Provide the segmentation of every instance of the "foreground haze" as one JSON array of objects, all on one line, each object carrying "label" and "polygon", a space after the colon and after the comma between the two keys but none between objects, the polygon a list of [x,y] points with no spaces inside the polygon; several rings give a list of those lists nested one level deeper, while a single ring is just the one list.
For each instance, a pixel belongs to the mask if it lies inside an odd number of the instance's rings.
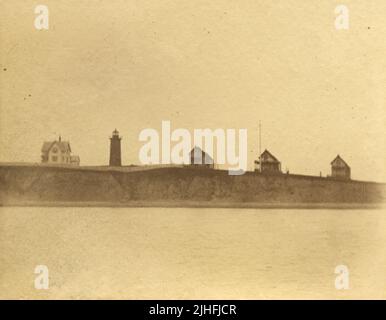
[{"label": "foreground haze", "polygon": [[[170,299],[174,298],[199,299],[330,298],[386,298],[386,218],[383,210],[273,210],[250,209],[108,208],[16,208],[0,208],[0,298],[89,298]],[[34,290],[35,265],[47,265],[50,272],[50,288],[46,291]],[[345,264],[350,270],[350,289],[341,291],[334,289],[335,266]]]}]

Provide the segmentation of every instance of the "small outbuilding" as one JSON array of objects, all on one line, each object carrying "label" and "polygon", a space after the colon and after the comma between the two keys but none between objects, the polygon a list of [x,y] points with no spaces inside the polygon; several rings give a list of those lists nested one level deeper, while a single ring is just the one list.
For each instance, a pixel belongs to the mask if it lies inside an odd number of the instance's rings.
[{"label": "small outbuilding", "polygon": [[190,151],[190,165],[210,168],[214,169],[214,162],[212,157],[200,148],[196,146]]},{"label": "small outbuilding", "polygon": [[347,179],[351,179],[351,170],[348,164],[338,155],[337,156],[331,163],[331,178]]},{"label": "small outbuilding", "polygon": [[281,168],[281,162],[267,150],[265,150],[261,155],[259,159],[255,161],[255,171],[257,171],[262,173],[275,174],[280,174],[282,173]]}]

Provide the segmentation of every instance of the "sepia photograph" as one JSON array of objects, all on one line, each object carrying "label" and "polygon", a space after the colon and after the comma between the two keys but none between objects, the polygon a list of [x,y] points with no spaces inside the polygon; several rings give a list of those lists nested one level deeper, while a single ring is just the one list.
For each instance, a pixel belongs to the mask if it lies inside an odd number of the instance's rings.
[{"label": "sepia photograph", "polygon": [[[233,300],[386,300],[386,18],[386,1],[318,0],[41,0],[0,0],[0,300]],[[189,309],[172,304],[152,303],[143,313],[172,318],[213,316],[229,318],[241,316],[237,304],[223,303],[208,306],[197,304]]]}]

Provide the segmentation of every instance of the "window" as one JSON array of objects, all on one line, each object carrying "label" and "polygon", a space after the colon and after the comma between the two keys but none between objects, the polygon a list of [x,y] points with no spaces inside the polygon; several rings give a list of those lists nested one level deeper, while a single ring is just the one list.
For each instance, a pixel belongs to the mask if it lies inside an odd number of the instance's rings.
[{"label": "window", "polygon": [[52,160],[53,162],[57,162],[58,158],[57,156],[52,156]]},{"label": "window", "polygon": [[55,146],[52,150],[53,153],[57,153],[58,151],[58,150]]}]

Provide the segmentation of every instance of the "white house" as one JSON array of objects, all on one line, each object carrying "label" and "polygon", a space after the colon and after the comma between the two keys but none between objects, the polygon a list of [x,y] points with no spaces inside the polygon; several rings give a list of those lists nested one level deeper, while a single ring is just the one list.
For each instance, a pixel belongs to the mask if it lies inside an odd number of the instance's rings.
[{"label": "white house", "polygon": [[69,141],[62,141],[59,135],[59,140],[44,142],[41,151],[42,152],[41,159],[42,163],[52,164],[73,165],[79,165],[80,161],[79,156],[71,155],[71,149]]}]

